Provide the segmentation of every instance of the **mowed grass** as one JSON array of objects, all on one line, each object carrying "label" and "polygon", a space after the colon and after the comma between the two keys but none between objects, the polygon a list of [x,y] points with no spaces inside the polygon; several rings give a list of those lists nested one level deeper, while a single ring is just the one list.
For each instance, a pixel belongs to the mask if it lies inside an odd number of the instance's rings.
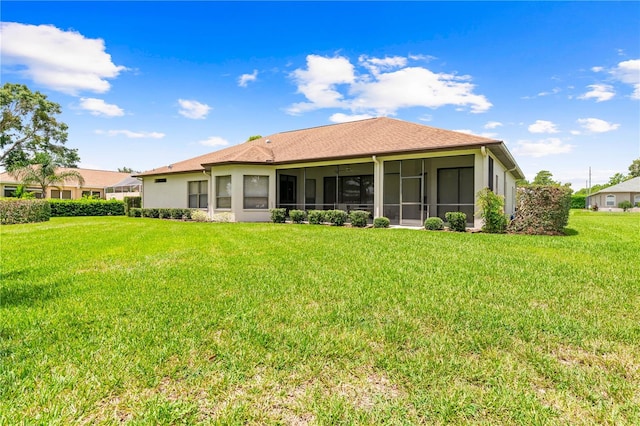
[{"label": "mowed grass", "polygon": [[56,218],[47,223],[5,226],[0,229],[2,280],[0,284],[0,424],[119,424],[354,424],[640,424],[640,215],[576,212],[570,218],[568,237],[552,237],[435,232],[401,229],[363,229],[302,225],[194,223],[132,218]]}]

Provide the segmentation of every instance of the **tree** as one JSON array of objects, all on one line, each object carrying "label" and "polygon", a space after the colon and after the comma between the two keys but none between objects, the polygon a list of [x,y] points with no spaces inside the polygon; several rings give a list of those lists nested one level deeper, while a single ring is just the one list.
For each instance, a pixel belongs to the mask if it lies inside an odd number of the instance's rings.
[{"label": "tree", "polygon": [[254,136],[250,136],[247,140],[248,141],[250,141],[262,138],[262,136],[260,135],[252,135]]},{"label": "tree", "polygon": [[119,172],[124,173],[135,173],[139,172],[132,169],[133,168],[128,167],[124,166],[126,167],[120,167],[116,170]]},{"label": "tree", "polygon": [[552,178],[552,174],[550,171],[544,170],[540,170],[536,175],[533,181],[532,182],[533,185],[560,185],[560,182],[554,181]]},{"label": "tree", "polygon": [[640,177],[640,158],[633,160],[632,164],[630,165],[628,169],[630,173],[629,174],[629,178],[638,177]]},{"label": "tree", "polygon": [[607,186],[611,186],[616,185],[625,181],[630,178],[629,177],[621,173],[616,173],[616,174],[611,177],[610,176],[609,182],[605,185]]},{"label": "tree", "polygon": [[41,153],[48,153],[57,158],[61,165],[73,167],[80,161],[76,149],[70,149],[64,146],[67,140],[67,125],[55,118],[62,111],[59,104],[49,101],[45,95],[39,92],[32,92],[26,85],[9,83],[5,83],[0,90],[0,106],[1,110],[0,129],[0,165],[10,171],[36,162],[36,154]]},{"label": "tree", "polygon": [[84,179],[80,173],[76,170],[72,170],[58,171],[59,164],[57,160],[47,153],[37,153],[35,160],[38,164],[33,164],[13,169],[10,173],[24,185],[36,185],[40,187],[44,198],[46,198],[46,188],[50,186],[58,188],[57,184],[61,184],[67,181],[74,181],[81,185],[84,184]]}]

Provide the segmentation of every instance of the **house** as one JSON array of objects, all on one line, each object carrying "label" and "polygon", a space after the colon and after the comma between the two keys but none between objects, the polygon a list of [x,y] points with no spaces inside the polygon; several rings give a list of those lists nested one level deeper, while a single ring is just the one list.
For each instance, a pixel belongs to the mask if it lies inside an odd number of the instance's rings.
[{"label": "house", "polygon": [[613,186],[605,188],[591,195],[589,202],[591,206],[597,205],[602,209],[617,209],[620,202],[629,201],[633,206],[640,205],[640,177],[635,177]]},{"label": "house", "polygon": [[502,141],[422,125],[384,117],[278,133],[138,174],[143,181],[143,206],[147,208],[197,208],[206,210],[210,216],[220,213],[228,213],[237,221],[269,221],[269,209],[277,207],[306,210],[317,209],[367,210],[375,217],[384,216],[397,225],[420,226],[428,216],[444,217],[447,211],[460,211],[466,213],[470,226],[480,226],[480,220],[473,215],[477,208],[476,194],[486,186],[506,198],[506,214],[514,213],[516,180],[525,176]]},{"label": "house", "polygon": [[[112,171],[77,168],[57,168],[57,174],[61,171],[72,170],[78,171],[84,179],[84,183],[81,185],[74,181],[65,182],[59,185],[51,186],[46,189],[46,198],[71,199],[79,199],[85,196],[92,196],[104,199],[106,193],[105,188],[110,187],[132,176],[128,173],[124,173]],[[8,172],[2,172],[0,175],[0,196],[9,197],[13,196],[20,182]],[[38,199],[43,197],[41,188],[34,185],[30,185],[26,188],[28,192],[33,192]],[[139,193],[130,195],[139,195]]]}]

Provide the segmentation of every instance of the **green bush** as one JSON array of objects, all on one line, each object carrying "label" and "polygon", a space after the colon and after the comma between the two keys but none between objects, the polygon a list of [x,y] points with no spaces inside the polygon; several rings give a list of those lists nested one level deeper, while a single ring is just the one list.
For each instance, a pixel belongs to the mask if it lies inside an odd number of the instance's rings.
[{"label": "green bush", "polygon": [[570,208],[573,209],[585,209],[586,207],[586,196],[582,195],[572,195],[571,198],[571,203]]},{"label": "green bush", "polygon": [[352,226],[357,227],[366,227],[370,215],[371,214],[367,211],[354,210],[349,213],[349,219]]},{"label": "green bush", "polygon": [[426,219],[424,223],[424,225],[425,229],[430,230],[443,230],[444,228],[444,222],[441,218],[437,217],[431,217],[427,219]]},{"label": "green bush", "polygon": [[143,217],[154,218],[159,218],[159,209],[157,208],[144,208],[143,211]]},{"label": "green bush", "polygon": [[125,214],[125,202],[118,200],[107,200],[86,198],[77,200],[69,200],[53,199],[49,200],[51,207],[51,217],[57,217],[93,216],[121,216]]},{"label": "green bush", "polygon": [[538,235],[557,235],[564,234],[564,228],[568,223],[571,200],[571,189],[563,186],[541,185],[531,185],[517,188],[517,208],[514,218],[506,229],[511,232]]},{"label": "green bush", "polygon": [[450,229],[457,232],[466,232],[466,214],[462,212],[446,212],[445,217]]},{"label": "green bush", "polygon": [[272,208],[274,209],[270,209],[271,221],[274,223],[285,223],[286,219],[286,209],[284,208]]},{"label": "green bush", "polygon": [[297,223],[302,223],[305,219],[306,215],[304,211],[302,210],[290,210],[289,212],[289,216],[292,222]]},{"label": "green bush", "polygon": [[388,218],[384,217],[378,217],[374,219],[373,224],[374,228],[388,228],[390,224],[390,220]]},{"label": "green bush", "polygon": [[131,211],[131,209],[136,208],[141,208],[142,206],[142,197],[138,196],[127,196],[123,198],[123,200],[125,207],[125,215],[130,216],[132,216]]},{"label": "green bush", "polygon": [[327,222],[328,222],[335,226],[343,226],[347,220],[348,216],[346,212],[342,210],[336,210],[327,210],[325,213]]},{"label": "green bush", "polygon": [[508,224],[507,219],[504,213],[504,198],[496,194],[488,188],[486,188],[477,193],[479,209],[480,207],[480,216],[483,220],[482,231],[490,233],[504,233]]},{"label": "green bush", "polygon": [[130,208],[129,212],[129,216],[134,217],[142,217],[142,208]]},{"label": "green bush", "polygon": [[0,224],[12,224],[27,223],[49,221],[51,214],[51,209],[49,201],[38,199],[26,199],[4,198],[0,200]]},{"label": "green bush", "polygon": [[626,200],[622,201],[623,202],[618,203],[618,207],[622,209],[626,212],[629,209],[633,207],[632,203],[630,201]]},{"label": "green bush", "polygon": [[307,215],[309,223],[312,224],[321,224],[325,222],[326,220],[326,212],[322,210],[310,210]]},{"label": "green bush", "polygon": [[158,208],[159,218],[163,219],[167,219],[171,218],[171,213],[170,209],[166,208]]},{"label": "green bush", "polygon": [[193,221],[200,222],[208,222],[209,220],[207,213],[201,210],[193,210],[191,214],[191,218]]}]

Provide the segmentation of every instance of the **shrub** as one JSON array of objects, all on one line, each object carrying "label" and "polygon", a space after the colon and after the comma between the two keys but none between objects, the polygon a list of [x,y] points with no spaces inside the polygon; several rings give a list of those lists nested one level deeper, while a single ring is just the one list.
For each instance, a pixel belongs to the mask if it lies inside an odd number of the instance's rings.
[{"label": "shrub", "polygon": [[159,218],[159,209],[157,208],[144,208],[143,211],[143,217],[155,218]]},{"label": "shrub", "polygon": [[507,226],[507,219],[504,213],[504,198],[496,194],[488,188],[486,188],[477,193],[478,200],[478,204],[480,208],[480,216],[483,220],[483,224],[482,231],[490,233],[504,233]]},{"label": "shrub", "polygon": [[107,200],[87,198],[78,200],[67,200],[53,199],[49,200],[51,207],[51,217],[57,217],[93,216],[121,216],[125,214],[125,205],[123,201],[117,200]]},{"label": "shrub", "polygon": [[286,217],[286,209],[284,208],[272,208],[274,209],[270,209],[271,219],[273,223],[285,223]]},{"label": "shrub", "polygon": [[51,208],[48,201],[39,199],[17,199],[13,198],[9,199],[0,199],[0,224],[12,224],[27,223],[49,221],[51,214]]},{"label": "shrub", "polygon": [[229,212],[222,212],[220,213],[216,213],[212,215],[211,221],[214,222],[224,223],[233,222],[235,221],[235,217],[233,213]]},{"label": "shrub", "polygon": [[201,210],[193,210],[191,214],[191,218],[193,221],[200,222],[208,222],[209,220],[207,213]]},{"label": "shrub", "polygon": [[454,231],[459,232],[466,232],[466,214],[462,212],[445,212],[445,218],[449,224],[449,228]]},{"label": "shrub", "polygon": [[297,223],[302,223],[305,219],[305,212],[301,210],[290,210],[289,213],[290,218],[292,222]]},{"label": "shrub", "polygon": [[136,208],[141,208],[142,206],[142,198],[139,196],[127,196],[123,198],[123,200],[125,208],[125,215],[130,216],[132,216],[131,211],[131,209]]},{"label": "shrub", "polygon": [[129,216],[134,217],[142,217],[142,208],[130,208],[129,212]]},{"label": "shrub", "polygon": [[327,210],[325,213],[327,222],[328,222],[335,226],[342,226],[347,220],[348,216],[346,212],[342,210],[336,210]]},{"label": "shrub", "polygon": [[572,195],[571,197],[571,201],[570,208],[573,209],[582,209],[586,208],[586,196],[580,195]]},{"label": "shrub", "polygon": [[368,219],[370,216],[370,212],[366,211],[355,210],[350,212],[349,217],[350,223],[351,221],[352,226],[357,227],[364,227],[367,225]]},{"label": "shrub", "polygon": [[430,230],[443,230],[444,228],[444,221],[439,217],[431,217],[427,219],[426,219],[424,223],[424,225],[425,229]]},{"label": "shrub", "polygon": [[373,224],[374,228],[388,228],[390,224],[390,220],[388,218],[384,217],[378,217],[374,219]]},{"label": "shrub", "polygon": [[511,232],[538,235],[556,235],[563,234],[564,228],[568,222],[571,199],[571,189],[563,186],[533,185],[517,188],[517,209],[514,217],[507,229]]},{"label": "shrub", "polygon": [[325,222],[326,220],[326,212],[322,210],[310,210],[307,215],[308,216],[308,220],[310,224],[321,224]]},{"label": "shrub", "polygon": [[164,219],[170,219],[172,214],[171,209],[165,208],[161,208],[159,209],[158,210],[158,214],[159,218]]},{"label": "shrub", "polygon": [[618,207],[622,209],[626,212],[629,209],[633,207],[632,203],[630,201],[626,200],[622,201],[623,202],[618,203]]}]

